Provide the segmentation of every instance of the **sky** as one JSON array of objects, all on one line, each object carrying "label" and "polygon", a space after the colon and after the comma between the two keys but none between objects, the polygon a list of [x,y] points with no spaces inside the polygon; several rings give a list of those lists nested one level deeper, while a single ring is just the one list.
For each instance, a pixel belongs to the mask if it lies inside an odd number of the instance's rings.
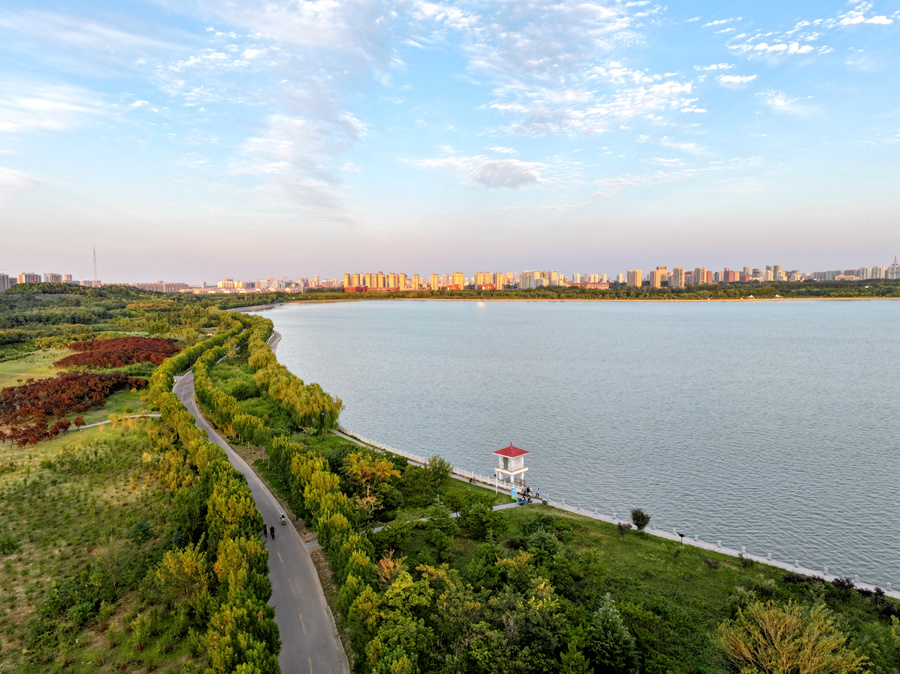
[{"label": "sky", "polygon": [[70,273],[76,278],[93,278],[92,249],[96,247],[99,276],[104,282],[337,277],[346,272],[467,273],[533,269],[613,274],[660,265],[721,269],[774,265],[807,271],[891,264],[900,247],[900,0],[756,2],[533,0],[309,0],[85,0],[75,3],[40,0],[1,0],[0,5],[0,270]]}]

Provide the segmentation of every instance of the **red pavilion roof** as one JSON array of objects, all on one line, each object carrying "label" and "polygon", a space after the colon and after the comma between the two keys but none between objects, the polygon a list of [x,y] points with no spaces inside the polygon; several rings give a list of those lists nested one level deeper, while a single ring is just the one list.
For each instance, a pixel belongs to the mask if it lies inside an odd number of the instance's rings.
[{"label": "red pavilion roof", "polygon": [[516,447],[511,444],[509,446],[499,450],[494,451],[493,453],[504,457],[513,458],[521,456],[529,453],[529,451]]}]

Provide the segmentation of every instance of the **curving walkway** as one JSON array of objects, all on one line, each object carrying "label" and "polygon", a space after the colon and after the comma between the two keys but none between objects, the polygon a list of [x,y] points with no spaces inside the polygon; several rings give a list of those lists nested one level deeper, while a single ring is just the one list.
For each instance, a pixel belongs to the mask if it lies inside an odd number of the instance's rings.
[{"label": "curving walkway", "polygon": [[194,397],[194,379],[192,371],[177,379],[173,390],[195,418],[198,427],[206,432],[210,440],[225,450],[232,465],[246,477],[256,505],[268,526],[275,525],[276,539],[267,538],[266,543],[269,553],[269,575],[273,592],[269,603],[275,607],[275,618],[279,628],[282,641],[279,664],[283,674],[349,674],[349,665],[335,626],[334,619],[325,599],[318,576],[303,542],[292,525],[282,526],[278,524],[282,510],[276,499],[243,459],[235,453],[199,412]]}]

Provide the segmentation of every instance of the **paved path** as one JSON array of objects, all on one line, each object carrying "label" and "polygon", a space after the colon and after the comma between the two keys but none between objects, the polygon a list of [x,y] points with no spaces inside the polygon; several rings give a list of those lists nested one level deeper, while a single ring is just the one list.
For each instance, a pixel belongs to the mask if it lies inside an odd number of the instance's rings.
[{"label": "paved path", "polygon": [[282,641],[279,663],[283,674],[349,674],[349,666],[315,569],[304,545],[292,524],[282,526],[278,524],[282,510],[275,498],[249,466],[237,455],[200,414],[195,402],[193,372],[177,378],[173,389],[194,417],[198,427],[206,432],[210,440],[225,450],[232,465],[246,477],[256,505],[267,525],[276,527],[276,540],[267,538],[266,543],[269,553],[269,575],[273,592],[269,603],[275,607],[276,617]]},{"label": "paved path", "polygon": [[[118,417],[120,421],[125,419],[138,418],[157,418],[161,417],[161,414],[155,413],[148,413],[146,414],[139,414],[123,416]],[[80,430],[99,426],[112,423],[113,422],[109,420],[89,424],[79,427],[75,427],[74,430]]]}]

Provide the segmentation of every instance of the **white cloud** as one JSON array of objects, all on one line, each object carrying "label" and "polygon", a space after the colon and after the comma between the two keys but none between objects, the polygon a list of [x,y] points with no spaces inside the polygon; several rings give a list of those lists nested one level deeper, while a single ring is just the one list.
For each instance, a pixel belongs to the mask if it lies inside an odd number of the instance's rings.
[{"label": "white cloud", "polygon": [[343,113],[339,119],[313,120],[275,115],[268,118],[268,127],[264,135],[247,139],[242,149],[243,159],[232,163],[231,170],[232,175],[251,175],[260,179],[265,193],[277,195],[317,215],[329,217],[343,217],[340,212],[340,181],[335,175],[341,168],[331,166],[335,157],[358,142],[365,128],[351,113]]},{"label": "white cloud", "polygon": [[423,167],[448,169],[465,175],[468,181],[480,184],[489,188],[504,188],[517,189],[526,185],[542,183],[541,170],[545,168],[544,164],[511,159],[499,159],[482,155],[465,157],[461,156],[421,160],[414,162]]},{"label": "white cloud", "polygon": [[668,137],[664,137],[659,141],[659,145],[666,148],[673,149],[696,155],[703,155],[708,154],[708,150],[705,148],[695,143],[678,142],[673,140]]},{"label": "white cloud", "polygon": [[21,172],[0,167],[0,199],[11,196],[17,193],[38,187],[40,183],[33,178]]},{"label": "white cloud", "polygon": [[710,162],[705,166],[698,168],[686,168],[670,167],[675,170],[659,170],[648,174],[640,175],[633,174],[603,179],[596,181],[596,189],[593,196],[597,198],[603,198],[610,197],[632,188],[638,188],[670,183],[692,178],[699,176],[733,171],[757,165],[760,161],[756,158],[734,158],[726,162]]},{"label": "white cloud", "polygon": [[673,158],[662,158],[657,157],[649,159],[649,161],[656,164],[667,167],[680,167],[684,165],[684,163],[681,159]]},{"label": "white cloud", "polygon": [[[631,68],[611,56],[619,47],[639,44],[642,39],[636,28],[641,23],[638,15],[658,10],[642,4],[640,13],[632,12],[638,5],[614,4],[590,0],[560,0],[551,3],[533,2],[480,3],[466,14],[466,21],[453,26],[459,31],[471,78],[492,87],[493,99],[483,107],[511,119],[503,131],[529,135],[554,134],[595,134],[617,127],[622,120],[642,117],[655,121],[664,121],[662,115],[692,107],[696,99],[690,95],[690,82],[678,81],[678,74],[662,74]],[[445,39],[447,29],[447,6],[420,2],[415,5],[418,9],[420,43]],[[425,17],[433,19],[430,35]]]},{"label": "white cloud", "polygon": [[[304,48],[327,48],[341,53],[350,60],[357,59],[366,67],[376,64],[386,65],[390,62],[389,31],[391,8],[377,0],[306,0],[300,3],[293,0],[242,0],[236,3],[229,0],[198,0],[195,4],[198,14],[203,16],[214,15],[231,25],[254,33],[261,37]],[[179,0],[157,0],[179,12],[185,12],[185,4]]]},{"label": "white cloud", "polygon": [[736,18],[732,18],[716,20],[703,24],[703,27],[713,27],[727,24],[736,21],[741,21],[741,16]]},{"label": "white cloud", "polygon": [[0,85],[0,132],[17,134],[47,131],[63,131],[89,124],[92,119],[111,115],[114,111],[114,107],[99,99],[93,92],[81,88],[64,85],[48,84],[28,84],[8,82]]},{"label": "white cloud", "polygon": [[487,149],[493,152],[503,154],[518,154],[517,150],[511,148],[499,146],[494,146]]},{"label": "white cloud", "polygon": [[770,90],[758,94],[769,107],[775,112],[792,116],[805,117],[815,113],[815,109],[813,106],[803,103],[798,98],[790,98],[782,91]]},{"label": "white cloud", "polygon": [[708,71],[727,70],[733,68],[734,64],[722,63],[705,66],[694,66],[694,69],[700,71]]},{"label": "white cloud", "polygon": [[723,86],[731,88],[738,88],[743,86],[756,79],[757,75],[752,75],[743,76],[733,75],[721,75],[717,77],[717,81]]},{"label": "white cloud", "polygon": [[862,2],[857,4],[853,9],[838,17],[838,24],[843,27],[862,24],[889,25],[893,24],[893,19],[883,15],[878,15],[866,17],[866,14],[871,11],[874,6],[872,2]]}]

